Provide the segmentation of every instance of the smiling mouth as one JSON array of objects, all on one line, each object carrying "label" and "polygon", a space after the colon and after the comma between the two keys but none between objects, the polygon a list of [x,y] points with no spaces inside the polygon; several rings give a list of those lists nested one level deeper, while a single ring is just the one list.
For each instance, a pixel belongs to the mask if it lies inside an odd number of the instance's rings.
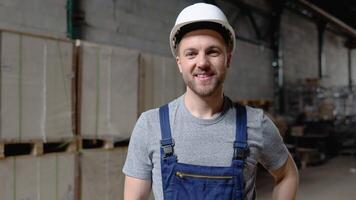
[{"label": "smiling mouth", "polygon": [[198,78],[200,80],[209,80],[212,76],[213,78],[213,74],[195,74],[194,77]]}]

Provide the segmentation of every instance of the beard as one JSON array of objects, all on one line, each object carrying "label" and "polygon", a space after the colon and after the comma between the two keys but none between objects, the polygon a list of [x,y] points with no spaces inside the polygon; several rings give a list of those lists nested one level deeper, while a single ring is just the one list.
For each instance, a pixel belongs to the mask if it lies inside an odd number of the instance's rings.
[{"label": "beard", "polygon": [[214,76],[212,79],[205,82],[198,83],[194,76],[189,76],[191,75],[185,76],[183,74],[183,79],[187,87],[193,92],[197,95],[203,97],[208,97],[212,96],[222,89],[223,83],[225,79],[225,74],[222,75]]}]

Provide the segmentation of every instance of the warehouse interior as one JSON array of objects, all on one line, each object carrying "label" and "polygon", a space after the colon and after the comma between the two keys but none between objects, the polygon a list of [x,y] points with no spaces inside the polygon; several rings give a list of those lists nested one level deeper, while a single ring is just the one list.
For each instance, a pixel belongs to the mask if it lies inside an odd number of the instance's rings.
[{"label": "warehouse interior", "polygon": [[[215,4],[223,10],[237,34],[237,46],[225,84],[225,94],[235,102],[262,109],[275,123],[299,170],[300,184],[297,199],[355,199],[356,193],[356,87],[356,1],[350,0],[333,1],[329,0],[160,0],[153,1],[137,0],[25,0],[0,0],[0,181],[0,196],[0,200],[38,199],[84,200],[113,199],[123,199],[124,176],[122,170],[132,129],[141,113],[149,109],[158,107],[182,95],[185,87],[169,47],[169,34],[179,12],[188,5],[199,2]],[[259,165],[256,185],[258,199],[265,200],[272,199],[273,178]]]}]

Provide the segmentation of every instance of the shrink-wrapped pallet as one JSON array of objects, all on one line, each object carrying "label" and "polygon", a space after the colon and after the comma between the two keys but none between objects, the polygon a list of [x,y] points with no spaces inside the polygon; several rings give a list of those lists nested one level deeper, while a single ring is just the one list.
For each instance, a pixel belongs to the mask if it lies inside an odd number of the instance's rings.
[{"label": "shrink-wrapped pallet", "polygon": [[59,154],[50,154],[38,157],[28,156],[10,157],[0,161],[0,187],[0,200],[21,199],[39,199],[54,200],[58,199],[69,200],[74,200],[75,176],[75,158],[74,154],[64,153]]},{"label": "shrink-wrapped pallet", "polygon": [[141,54],[140,59],[140,112],[145,111],[152,108],[158,107],[169,102],[170,101],[183,94],[185,89],[183,80],[180,73],[174,58],[170,57],[166,57],[155,55],[145,54]]},{"label": "shrink-wrapped pallet", "polygon": [[121,147],[110,150],[83,150],[81,158],[81,167],[82,178],[81,183],[82,187],[81,191],[82,199],[85,200],[95,200],[99,199],[112,200],[119,200],[123,199],[124,183],[124,175],[122,172],[122,168],[126,159],[127,147]]},{"label": "shrink-wrapped pallet", "polygon": [[138,67],[138,52],[122,48],[97,45],[84,42],[81,45],[82,52],[81,65],[81,72],[82,76],[81,80],[81,135],[86,138],[112,139],[116,141],[123,141],[129,139],[134,125],[137,119],[138,111],[138,78],[139,74]]},{"label": "shrink-wrapped pallet", "polygon": [[1,72],[0,76],[1,98],[0,140],[6,141],[19,142],[34,140],[50,141],[71,138],[72,136],[71,84],[73,76],[72,67],[72,54],[73,48],[70,42],[45,39],[18,34],[2,32],[0,39],[1,41]]}]

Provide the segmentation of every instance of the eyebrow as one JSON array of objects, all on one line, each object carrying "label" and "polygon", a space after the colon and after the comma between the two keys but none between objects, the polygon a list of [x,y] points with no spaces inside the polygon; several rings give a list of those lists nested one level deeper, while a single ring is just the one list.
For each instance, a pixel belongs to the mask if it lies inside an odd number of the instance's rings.
[{"label": "eyebrow", "polygon": [[207,49],[207,50],[216,49],[222,50],[221,49],[221,47],[220,46],[212,45],[211,47],[210,45]]},{"label": "eyebrow", "polygon": [[[216,45],[212,45],[206,48],[206,49],[210,50],[211,49],[216,49],[214,48],[218,49],[221,49],[221,47]],[[197,50],[197,48],[191,47],[188,48],[183,50],[183,52],[191,50]]]},{"label": "eyebrow", "polygon": [[190,51],[196,51],[198,49],[194,48],[187,48],[189,49],[184,49],[183,52]]}]

